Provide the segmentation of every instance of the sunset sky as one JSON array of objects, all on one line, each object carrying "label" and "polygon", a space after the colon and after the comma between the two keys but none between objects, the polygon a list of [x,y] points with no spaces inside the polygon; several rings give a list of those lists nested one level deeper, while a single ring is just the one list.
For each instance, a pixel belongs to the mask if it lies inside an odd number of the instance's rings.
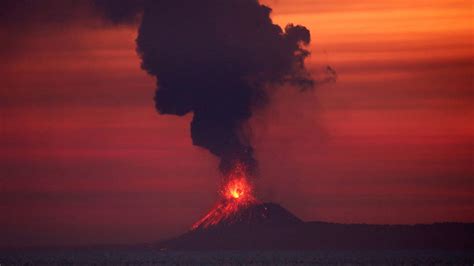
[{"label": "sunset sky", "polygon": [[[449,221],[474,222],[473,115],[473,9],[471,0],[362,0],[358,1],[266,0],[261,2],[273,8],[273,21],[283,27],[288,23],[302,24],[310,29],[312,54],[306,64],[317,80],[323,79],[326,65],[334,68],[339,76],[337,82],[318,85],[313,91],[301,93],[281,88],[272,96],[272,104],[252,117],[253,141],[260,164],[260,175],[255,182],[260,200],[277,202],[303,219],[347,223],[427,223]],[[51,245],[75,245],[105,243],[140,243],[156,240],[182,233],[216,203],[220,181],[217,159],[204,149],[192,145],[188,127],[193,115],[182,117],[157,115],[153,103],[155,80],[141,69],[135,46],[137,25],[115,27],[102,22],[79,7],[67,21],[44,21],[40,10],[18,24],[6,19],[0,20],[0,57],[0,211],[0,246]]]}]

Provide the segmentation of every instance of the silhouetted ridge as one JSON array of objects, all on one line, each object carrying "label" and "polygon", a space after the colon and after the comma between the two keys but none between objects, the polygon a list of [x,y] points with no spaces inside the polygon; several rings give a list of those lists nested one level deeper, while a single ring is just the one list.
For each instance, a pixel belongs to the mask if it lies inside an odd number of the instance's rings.
[{"label": "silhouetted ridge", "polygon": [[341,224],[322,222],[304,222],[300,219],[279,205],[272,203],[264,203],[262,204],[254,204],[242,209],[216,224],[206,227],[198,227],[176,238],[161,242],[156,247],[160,249],[179,250],[365,250],[435,249],[448,250],[474,250],[474,223],[445,223],[406,225]]}]

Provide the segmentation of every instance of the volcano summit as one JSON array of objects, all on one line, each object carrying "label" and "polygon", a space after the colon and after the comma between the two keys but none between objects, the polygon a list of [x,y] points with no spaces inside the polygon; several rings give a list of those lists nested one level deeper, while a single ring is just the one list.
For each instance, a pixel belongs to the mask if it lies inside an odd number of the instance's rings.
[{"label": "volcano summit", "polygon": [[254,195],[253,186],[249,179],[247,170],[245,166],[238,163],[232,170],[226,178],[227,182],[222,187],[220,191],[221,201],[206,215],[192,226],[191,231],[213,230],[217,228],[225,228],[244,225],[248,226],[263,225],[291,225],[303,222],[301,220],[277,204],[269,203],[261,203]]}]

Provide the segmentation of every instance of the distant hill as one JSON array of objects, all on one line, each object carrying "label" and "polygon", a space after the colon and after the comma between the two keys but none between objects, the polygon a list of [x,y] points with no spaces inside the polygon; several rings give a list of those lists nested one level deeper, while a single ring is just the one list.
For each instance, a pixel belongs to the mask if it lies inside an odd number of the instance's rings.
[{"label": "distant hill", "polygon": [[170,250],[309,250],[340,249],[355,250],[368,249],[372,250],[423,249],[464,250],[474,250],[474,223],[444,223],[409,225],[381,225],[359,224],[341,224],[321,222],[304,222],[300,219],[279,205],[272,203],[252,204],[229,217],[209,226],[203,219],[202,226],[198,226],[182,235],[156,244],[156,248]]}]

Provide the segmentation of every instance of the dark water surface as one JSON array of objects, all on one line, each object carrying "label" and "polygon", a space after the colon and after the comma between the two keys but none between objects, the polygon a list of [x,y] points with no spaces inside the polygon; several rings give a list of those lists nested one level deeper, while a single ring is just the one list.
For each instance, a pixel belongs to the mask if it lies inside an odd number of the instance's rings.
[{"label": "dark water surface", "polygon": [[47,251],[13,251],[0,253],[0,266],[13,265],[470,265],[474,265],[474,252],[464,251],[363,251],[258,251],[249,252],[233,251],[211,252],[175,252],[147,250],[140,251],[136,250],[85,250]]}]

